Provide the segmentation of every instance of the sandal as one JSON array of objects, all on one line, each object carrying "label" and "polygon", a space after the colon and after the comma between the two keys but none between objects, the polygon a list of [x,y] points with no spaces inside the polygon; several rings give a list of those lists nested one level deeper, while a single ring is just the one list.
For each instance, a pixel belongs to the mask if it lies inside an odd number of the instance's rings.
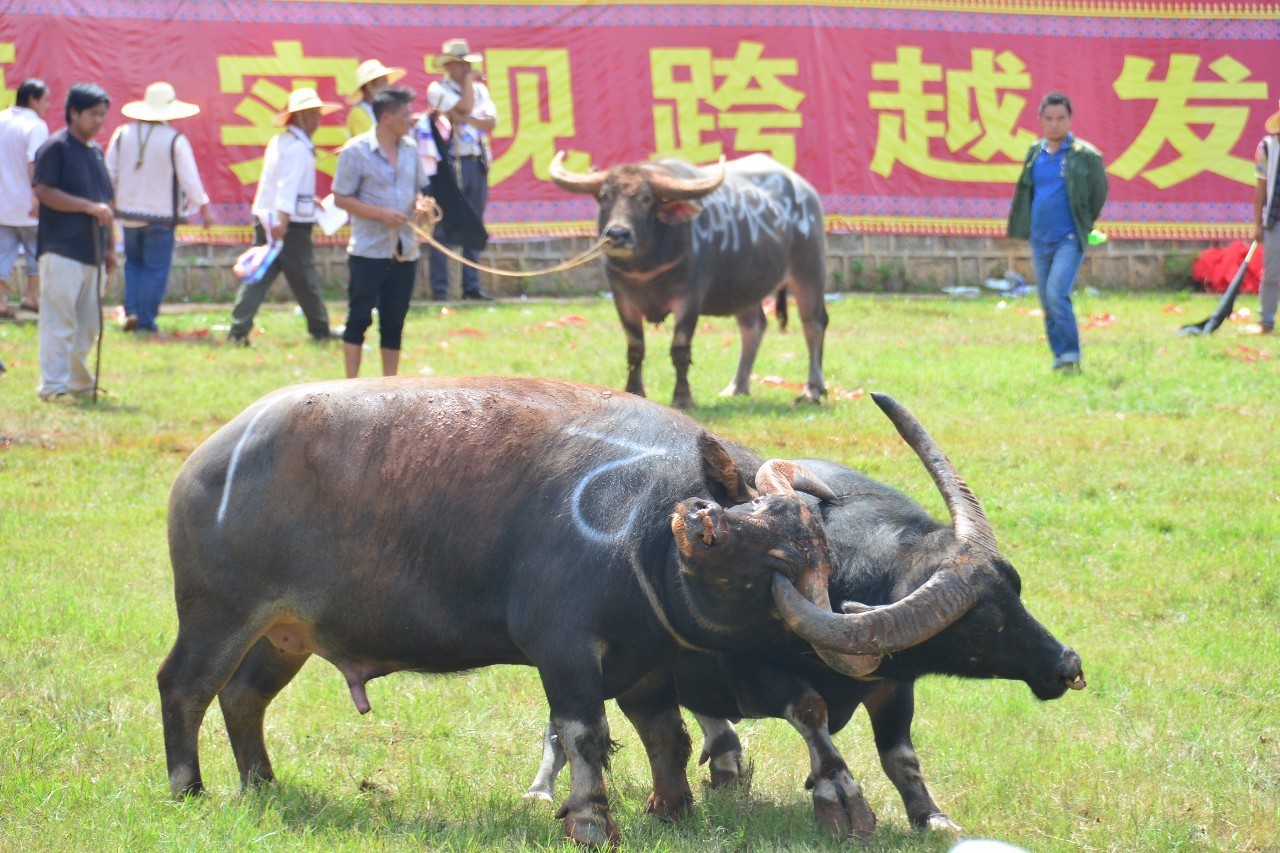
[{"label": "sandal", "polygon": [[2,304],[0,307],[0,321],[13,321],[17,319],[16,312],[7,304]]},{"label": "sandal", "polygon": [[23,302],[20,306],[20,310],[25,311],[32,313],[39,314],[39,308],[38,304],[30,304]]}]

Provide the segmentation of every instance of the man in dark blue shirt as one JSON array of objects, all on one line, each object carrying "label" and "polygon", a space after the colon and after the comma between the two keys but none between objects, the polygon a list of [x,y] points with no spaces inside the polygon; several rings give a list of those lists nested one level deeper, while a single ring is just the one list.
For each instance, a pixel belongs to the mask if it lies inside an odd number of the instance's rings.
[{"label": "man in dark blue shirt", "polygon": [[93,391],[96,381],[87,364],[87,356],[101,327],[100,286],[115,268],[114,242],[111,236],[113,190],[101,147],[93,140],[103,129],[109,104],[108,93],[94,84],[75,84],[67,93],[65,129],[52,135],[36,154],[33,179],[35,196],[40,202],[37,232],[37,249],[42,288],[39,322],[40,400],[52,402],[73,402],[76,396]]}]

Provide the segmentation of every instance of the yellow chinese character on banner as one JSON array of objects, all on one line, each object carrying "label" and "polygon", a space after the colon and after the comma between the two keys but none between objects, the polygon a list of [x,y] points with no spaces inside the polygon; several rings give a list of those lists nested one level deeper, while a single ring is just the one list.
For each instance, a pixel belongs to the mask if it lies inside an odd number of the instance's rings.
[{"label": "yellow chinese character on banner", "polygon": [[[802,126],[802,117],[796,111],[806,94],[781,81],[783,77],[796,77],[799,63],[794,59],[763,59],[764,45],[755,42],[741,41],[733,58],[714,58],[709,48],[655,48],[650,51],[653,98],[675,104],[654,103],[655,153],[702,163],[720,158],[724,147],[720,141],[704,141],[703,135],[721,129],[734,132],[732,149],[741,152],[764,152],[785,165],[794,168],[796,160],[795,130]],[[704,103],[714,111],[704,113]]]},{"label": "yellow chinese character on banner", "polygon": [[[11,88],[7,86],[4,67],[0,67],[0,109],[5,109],[13,105],[16,100],[16,88]],[[14,63],[16,58],[15,44],[6,42],[0,42],[0,66]]]},{"label": "yellow chinese character on banner", "polygon": [[[497,114],[502,117],[492,134],[495,139],[512,139],[510,145],[493,163],[489,173],[489,185],[496,185],[517,172],[527,163],[531,164],[535,177],[545,181],[550,179],[549,164],[564,138],[574,138],[576,127],[568,50],[562,49],[490,49],[485,52],[485,64],[489,89]],[[565,166],[572,171],[584,171],[590,168],[589,154],[569,150]]]},{"label": "yellow chinese character on banner", "polygon": [[[329,88],[317,85],[319,80],[334,80],[333,91],[342,94],[354,91],[357,60],[350,57],[304,57],[301,41],[273,41],[274,56],[218,56],[219,91],[231,94],[245,94],[233,111],[248,123],[221,126],[221,141],[224,146],[251,146],[261,149],[281,130],[272,124],[273,117],[286,108],[290,90],[306,87],[318,88],[322,99],[332,99]],[[327,156],[323,149],[342,145],[348,137],[344,123],[321,125],[312,138],[317,148],[317,169],[331,175],[336,170],[336,157]],[[233,163],[230,168],[243,185],[255,182],[261,173],[262,158],[260,149],[254,158]]]},{"label": "yellow chinese character on banner", "polygon": [[[913,46],[899,46],[895,61],[872,63],[872,79],[896,84],[895,90],[869,92],[869,107],[879,112],[876,145],[870,169],[887,178],[897,163],[928,177],[949,181],[1007,183],[1017,180],[1027,148],[1037,139],[1035,134],[1015,127],[1027,100],[1006,90],[1028,90],[1032,84],[1024,62],[1010,51],[972,50],[970,69],[943,71],[941,64],[923,62],[923,48]],[[943,140],[951,154],[961,154],[965,159],[947,159],[937,156],[931,146],[934,140]],[[942,92],[926,91],[926,84],[944,84]],[[998,153],[1006,162],[988,163]]]},{"label": "yellow chinese character on banner", "polygon": [[[1240,105],[1205,106],[1188,104],[1189,100],[1231,101],[1268,99],[1267,83],[1248,80],[1251,70],[1227,54],[1207,65],[1219,81],[1196,81],[1201,57],[1193,54],[1171,54],[1165,80],[1152,80],[1151,73],[1156,63],[1143,57],[1126,56],[1121,72],[1112,86],[1122,100],[1155,100],[1149,119],[1129,148],[1113,162],[1108,171],[1127,180],[1139,174],[1161,190],[1207,171],[1251,186],[1255,182],[1253,161],[1230,153],[1239,141],[1249,118],[1249,107]],[[1146,169],[1166,143],[1179,153],[1177,158],[1156,168]],[[1191,124],[1209,128],[1203,135],[1191,129]]]}]

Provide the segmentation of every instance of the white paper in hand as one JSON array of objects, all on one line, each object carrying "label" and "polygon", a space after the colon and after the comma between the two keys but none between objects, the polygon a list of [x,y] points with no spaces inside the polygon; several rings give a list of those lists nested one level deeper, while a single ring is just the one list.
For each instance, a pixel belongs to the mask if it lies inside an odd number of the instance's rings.
[{"label": "white paper in hand", "polygon": [[332,235],[349,221],[348,213],[336,206],[333,194],[328,194],[320,203],[315,218],[317,223],[326,235]]}]

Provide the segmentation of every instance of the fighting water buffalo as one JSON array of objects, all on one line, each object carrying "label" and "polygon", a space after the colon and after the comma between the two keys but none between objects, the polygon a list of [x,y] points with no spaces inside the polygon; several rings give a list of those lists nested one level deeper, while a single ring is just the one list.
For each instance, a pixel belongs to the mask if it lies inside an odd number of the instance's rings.
[{"label": "fighting water buffalo", "polygon": [[202,791],[197,738],[206,709],[217,695],[243,784],[274,778],[262,731],[266,707],[313,653],[338,667],[361,714],[370,708],[365,682],[396,671],[453,672],[502,663],[536,665],[571,767],[571,792],[558,814],[569,837],[588,845],[617,841],[603,783],[611,744],[602,702],[615,696],[650,752],[654,786],[646,809],[664,818],[681,814],[692,802],[685,772],[691,746],[678,712],[669,668],[677,649],[754,648],[786,635],[777,615],[778,589],[793,588],[825,608],[831,559],[819,516],[795,489],[828,499],[832,492],[802,467],[779,461],[760,467],[753,490],[719,440],[683,414],[636,397],[571,382],[486,377],[465,379],[406,378],[320,383],[282,389],[256,402],[197,448],[176,478],[169,505],[169,540],[178,618],[178,637],[158,673],[169,781],[175,795]]},{"label": "fighting water buffalo", "polygon": [[820,199],[813,187],[795,172],[760,153],[705,170],[674,159],[620,166],[580,175],[565,170],[561,151],[549,167],[552,181],[569,192],[593,195],[597,199],[599,235],[608,240],[606,275],[627,340],[627,391],[643,396],[644,320],[657,324],[673,313],[675,325],[670,352],[676,375],[673,406],[690,409],[694,404],[688,381],[692,340],[700,314],[736,317],[742,339],[738,370],[724,395],[748,395],[751,372],[766,325],[761,300],[785,286],[797,303],[808,351],[808,379],[801,399],[817,403],[825,393],[822,360],[827,314],[823,297],[825,270],[824,223]]},{"label": "fighting water buffalo", "polygon": [[[915,679],[931,674],[1023,680],[1040,700],[1049,700],[1085,686],[1079,655],[1056,640],[1022,605],[1019,573],[1000,555],[992,529],[978,500],[919,422],[891,398],[873,395],[932,475],[952,515],[952,525],[939,524],[907,497],[844,466],[819,460],[797,462],[817,474],[836,494],[820,508],[837,564],[827,586],[841,613],[815,613],[814,606],[780,589],[781,611],[803,640],[793,638],[775,648],[708,654],[682,653],[675,666],[678,701],[693,711],[703,731],[702,761],[710,761],[712,785],[732,784],[742,776],[742,750],[730,718],[779,718],[788,720],[806,740],[811,762],[809,778],[817,818],[832,834],[864,836],[874,832],[876,819],[830,737],[846,725],[859,704],[867,709],[882,767],[902,797],[909,821],[918,828],[959,831],[929,793],[911,739]],[[563,760],[553,724],[544,737],[544,760],[527,795],[547,800]],[[759,460],[739,448],[731,448],[741,470],[752,471]],[[839,646],[853,651],[839,656],[815,650]]]}]

